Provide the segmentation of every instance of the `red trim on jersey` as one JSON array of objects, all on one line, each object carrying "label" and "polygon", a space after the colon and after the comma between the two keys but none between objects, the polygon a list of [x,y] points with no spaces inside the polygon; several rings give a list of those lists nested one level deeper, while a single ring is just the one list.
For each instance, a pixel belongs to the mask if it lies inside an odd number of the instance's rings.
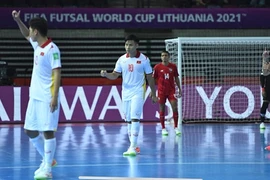
[{"label": "red trim on jersey", "polygon": [[[138,51],[137,50],[135,57],[138,58],[139,58],[141,53]],[[126,57],[127,58],[131,57],[130,56],[127,52]]]},{"label": "red trim on jersey", "polygon": [[41,48],[45,48],[48,44],[52,42],[52,41],[49,37],[48,39],[45,43],[40,46]]},{"label": "red trim on jersey", "polygon": [[61,67],[55,67],[57,68],[52,68],[55,69],[61,69]]}]

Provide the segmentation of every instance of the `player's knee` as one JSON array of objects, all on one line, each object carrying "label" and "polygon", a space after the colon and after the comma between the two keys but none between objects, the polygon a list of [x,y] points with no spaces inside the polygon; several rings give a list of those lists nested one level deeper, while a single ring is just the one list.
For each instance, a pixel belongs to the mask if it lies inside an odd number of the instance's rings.
[{"label": "player's knee", "polygon": [[172,103],[172,107],[171,105],[172,109],[172,111],[175,112],[179,111],[178,110],[177,104],[173,105]]},{"label": "player's knee", "polygon": [[43,132],[45,140],[46,139],[51,139],[55,137],[54,135],[54,131],[46,131],[44,132]]},{"label": "player's knee", "polygon": [[39,134],[39,132],[37,131],[33,131],[25,129],[24,128],[25,135],[26,133],[28,137],[31,138],[36,138]]}]

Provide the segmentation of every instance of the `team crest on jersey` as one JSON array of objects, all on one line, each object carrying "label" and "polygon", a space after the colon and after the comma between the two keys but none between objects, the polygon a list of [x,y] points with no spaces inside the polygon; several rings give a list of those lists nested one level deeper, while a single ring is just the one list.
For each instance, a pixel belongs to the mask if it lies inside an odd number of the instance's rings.
[{"label": "team crest on jersey", "polygon": [[169,67],[169,71],[172,71],[171,67],[170,69]]},{"label": "team crest on jersey", "polygon": [[40,56],[44,56],[44,52],[42,52],[41,51]]},{"label": "team crest on jersey", "polygon": [[137,64],[141,64],[141,61],[137,61]]},{"label": "team crest on jersey", "polygon": [[58,60],[59,58],[59,54],[57,53],[53,53],[53,56],[54,60]]}]

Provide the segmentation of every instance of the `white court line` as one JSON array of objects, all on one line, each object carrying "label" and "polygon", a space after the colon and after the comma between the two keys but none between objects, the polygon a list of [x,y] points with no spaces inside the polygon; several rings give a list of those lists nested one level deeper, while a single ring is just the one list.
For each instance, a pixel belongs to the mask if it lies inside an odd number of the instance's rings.
[{"label": "white court line", "polygon": [[187,178],[189,179],[185,178],[137,178],[121,177],[103,177],[87,176],[79,176],[79,179],[90,180],[128,180],[126,179],[131,180],[204,180],[202,179],[191,179]]}]

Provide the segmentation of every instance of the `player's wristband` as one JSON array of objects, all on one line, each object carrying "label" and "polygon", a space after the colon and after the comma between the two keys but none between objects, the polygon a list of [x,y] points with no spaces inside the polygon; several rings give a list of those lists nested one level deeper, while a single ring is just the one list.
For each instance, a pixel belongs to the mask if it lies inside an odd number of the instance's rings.
[{"label": "player's wristband", "polygon": [[265,88],[263,86],[262,91],[265,91]]}]

